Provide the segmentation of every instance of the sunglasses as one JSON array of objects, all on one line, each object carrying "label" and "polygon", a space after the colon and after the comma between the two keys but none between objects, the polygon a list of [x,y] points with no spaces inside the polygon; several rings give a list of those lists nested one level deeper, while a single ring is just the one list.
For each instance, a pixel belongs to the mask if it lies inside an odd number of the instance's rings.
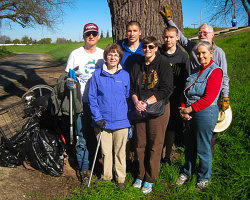
[{"label": "sunglasses", "polygon": [[198,35],[200,35],[204,34],[205,36],[209,34],[209,33],[213,33],[211,32],[204,32],[200,31],[199,30]]},{"label": "sunglasses", "polygon": [[147,49],[147,47],[150,49],[154,49],[156,47],[153,45],[142,45],[142,49]]},{"label": "sunglasses", "polygon": [[96,32],[88,32],[84,34],[86,35],[84,36],[89,37],[92,33],[93,37],[95,37],[99,34]]}]

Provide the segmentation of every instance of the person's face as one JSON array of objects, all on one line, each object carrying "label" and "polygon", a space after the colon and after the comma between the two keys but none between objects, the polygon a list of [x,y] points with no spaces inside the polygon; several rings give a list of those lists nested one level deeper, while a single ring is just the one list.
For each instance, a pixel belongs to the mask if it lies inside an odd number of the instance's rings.
[{"label": "person's face", "polygon": [[163,36],[163,38],[165,45],[168,49],[174,47],[172,46],[176,46],[177,40],[178,42],[179,37],[176,32],[172,31],[167,31]]},{"label": "person's face", "polygon": [[198,36],[199,40],[203,41],[207,41],[211,44],[212,44],[213,36],[214,38],[214,33],[210,30],[209,29],[207,26],[202,26],[204,27],[201,27],[198,33]]},{"label": "person's face", "polygon": [[94,31],[89,31],[91,32],[88,32],[83,35],[84,39],[86,45],[92,46],[96,45],[99,39],[99,35],[98,32]]},{"label": "person's face", "polygon": [[117,51],[115,52],[109,52],[107,55],[107,64],[109,68],[117,67],[120,60],[120,57],[118,52]]},{"label": "person's face", "polygon": [[155,56],[156,50],[157,52],[158,47],[154,47],[156,46],[152,43],[148,44],[143,44],[142,47],[143,53],[146,59],[149,59]]},{"label": "person's face", "polygon": [[208,65],[212,57],[213,53],[208,50],[207,47],[206,47],[202,45],[201,45],[197,48],[196,53],[196,55],[198,60],[202,66],[204,66]]},{"label": "person's face", "polygon": [[127,31],[126,30],[127,37],[130,43],[134,43],[138,41],[141,34],[141,31],[137,25],[130,25],[132,26],[128,26]]}]

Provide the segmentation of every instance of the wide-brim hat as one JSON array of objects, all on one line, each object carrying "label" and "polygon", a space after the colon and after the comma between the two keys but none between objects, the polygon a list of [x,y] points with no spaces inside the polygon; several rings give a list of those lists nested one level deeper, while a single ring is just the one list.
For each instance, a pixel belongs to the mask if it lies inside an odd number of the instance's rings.
[{"label": "wide-brim hat", "polygon": [[214,129],[214,132],[221,132],[227,129],[230,125],[232,121],[232,110],[230,106],[229,107],[229,108],[224,111],[221,110],[219,111],[218,120]]}]

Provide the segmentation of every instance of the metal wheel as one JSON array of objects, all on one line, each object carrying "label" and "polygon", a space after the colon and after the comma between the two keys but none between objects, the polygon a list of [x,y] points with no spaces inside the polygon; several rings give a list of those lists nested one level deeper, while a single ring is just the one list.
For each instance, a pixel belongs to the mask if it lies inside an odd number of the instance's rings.
[{"label": "metal wheel", "polygon": [[37,98],[43,96],[52,94],[51,93],[53,88],[51,86],[47,85],[36,85],[34,86],[27,91],[22,97],[22,99],[26,99],[25,98],[28,94],[32,94],[33,96],[33,97]]}]

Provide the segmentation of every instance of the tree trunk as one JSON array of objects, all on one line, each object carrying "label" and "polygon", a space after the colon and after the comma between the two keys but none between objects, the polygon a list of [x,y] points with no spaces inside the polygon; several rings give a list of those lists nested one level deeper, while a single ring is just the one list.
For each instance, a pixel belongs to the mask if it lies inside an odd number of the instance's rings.
[{"label": "tree trunk", "polygon": [[248,16],[248,26],[250,26],[250,9],[249,11],[248,6],[247,4],[248,1],[248,4],[250,3],[249,0],[247,1],[247,2],[245,0],[241,0],[243,6]]},{"label": "tree trunk", "polygon": [[162,35],[163,31],[166,26],[163,18],[160,13],[160,10],[164,7],[162,6],[167,4],[171,5],[171,9],[174,21],[179,28],[183,31],[183,22],[182,5],[181,0],[107,0],[110,10],[111,15],[112,27],[113,42],[118,42],[125,38],[126,38],[126,24],[130,21],[136,21],[140,23],[142,31],[142,38],[146,36],[151,36],[149,35],[155,36],[162,43]]}]

